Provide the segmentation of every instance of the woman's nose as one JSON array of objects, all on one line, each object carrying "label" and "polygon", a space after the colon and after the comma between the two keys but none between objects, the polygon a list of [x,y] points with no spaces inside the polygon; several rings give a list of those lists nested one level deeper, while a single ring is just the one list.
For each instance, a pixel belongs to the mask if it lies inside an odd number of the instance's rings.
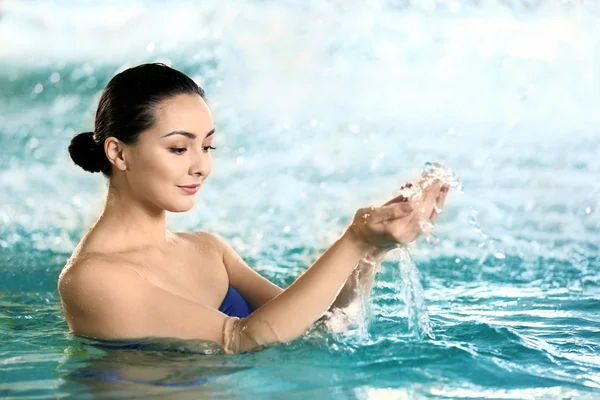
[{"label": "woman's nose", "polygon": [[211,167],[211,160],[210,153],[201,150],[196,153],[192,163],[190,167],[190,172],[195,175],[198,174],[202,176],[206,176],[210,173]]}]

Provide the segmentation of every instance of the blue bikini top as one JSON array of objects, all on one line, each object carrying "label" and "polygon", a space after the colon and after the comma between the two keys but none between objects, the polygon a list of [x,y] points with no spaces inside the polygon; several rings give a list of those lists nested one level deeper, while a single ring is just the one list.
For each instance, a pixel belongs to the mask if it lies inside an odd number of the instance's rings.
[{"label": "blue bikini top", "polygon": [[236,316],[234,317],[244,318],[251,314],[254,311],[244,298],[240,294],[235,288],[229,285],[228,291],[224,300],[219,310],[220,311],[230,316]]}]

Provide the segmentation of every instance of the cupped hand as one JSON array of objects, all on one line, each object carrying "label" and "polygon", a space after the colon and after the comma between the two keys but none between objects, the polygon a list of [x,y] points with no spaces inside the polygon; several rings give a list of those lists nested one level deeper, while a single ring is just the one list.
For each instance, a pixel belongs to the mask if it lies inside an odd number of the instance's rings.
[{"label": "cupped hand", "polygon": [[[357,240],[377,251],[388,251],[401,245],[405,245],[415,240],[422,232],[420,221],[423,216],[431,220],[435,219],[444,203],[449,186],[444,184],[438,179],[428,179],[424,178],[416,184],[421,191],[414,191],[414,195],[407,197],[405,193],[399,195],[379,207],[362,208],[357,211],[352,222],[346,232]],[[415,189],[412,183],[407,183],[401,189]]]},{"label": "cupped hand", "polygon": [[446,197],[449,191],[450,185],[446,184],[441,185],[441,186],[437,197],[436,197],[434,209],[433,209],[432,213],[429,218],[432,221],[434,221],[442,211],[445,204]]}]

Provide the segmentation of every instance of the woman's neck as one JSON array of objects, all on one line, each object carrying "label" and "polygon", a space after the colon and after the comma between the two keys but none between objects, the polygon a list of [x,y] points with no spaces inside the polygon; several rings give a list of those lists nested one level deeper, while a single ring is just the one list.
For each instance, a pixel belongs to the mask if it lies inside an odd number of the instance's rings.
[{"label": "woman's neck", "polygon": [[110,242],[117,244],[117,247],[123,247],[128,249],[161,248],[172,243],[175,235],[166,229],[166,211],[132,197],[124,190],[110,185],[103,212],[94,226],[109,234],[111,238]]}]

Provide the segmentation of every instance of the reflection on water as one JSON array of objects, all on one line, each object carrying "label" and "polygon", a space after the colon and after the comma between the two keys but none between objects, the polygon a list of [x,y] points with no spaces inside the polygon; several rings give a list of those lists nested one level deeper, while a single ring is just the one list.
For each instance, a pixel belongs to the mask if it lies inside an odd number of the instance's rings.
[{"label": "reflection on water", "polygon": [[[171,398],[211,398],[211,389],[203,389],[202,385],[217,381],[226,386],[229,379],[235,379],[235,373],[253,368],[250,366],[240,366],[223,357],[213,357],[209,353],[198,351],[203,345],[192,341],[182,342],[159,340],[130,343],[121,342],[84,344],[80,343],[68,346],[65,350],[66,357],[61,360],[60,371],[65,374],[62,377],[61,390],[71,393],[75,390],[100,396],[106,395],[117,396],[154,396],[167,395]],[[85,347],[85,357],[81,356]]]}]

